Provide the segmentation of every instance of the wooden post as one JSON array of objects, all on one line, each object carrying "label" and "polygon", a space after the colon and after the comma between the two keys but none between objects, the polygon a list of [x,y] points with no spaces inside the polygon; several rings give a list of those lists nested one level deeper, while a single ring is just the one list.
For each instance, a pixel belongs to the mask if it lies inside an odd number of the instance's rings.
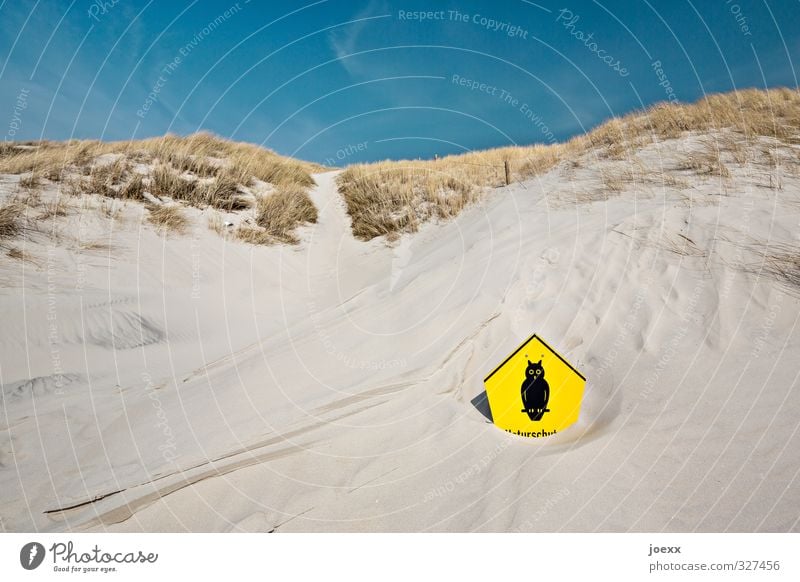
[{"label": "wooden post", "polygon": [[505,177],[505,181],[506,185],[510,185],[511,181],[510,173],[510,169],[508,160],[504,160]]}]

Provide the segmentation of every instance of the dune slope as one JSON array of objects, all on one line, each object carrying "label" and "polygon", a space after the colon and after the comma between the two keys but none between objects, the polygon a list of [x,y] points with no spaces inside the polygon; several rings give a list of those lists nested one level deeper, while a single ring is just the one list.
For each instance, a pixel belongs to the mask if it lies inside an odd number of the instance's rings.
[{"label": "dune slope", "polygon": [[[246,531],[652,531],[798,531],[800,457],[798,367],[800,301],[791,282],[791,259],[800,220],[800,178],[779,165],[726,159],[726,175],[686,166],[704,150],[702,137],[693,135],[646,145],[633,161],[602,159],[591,152],[520,184],[497,189],[443,224],[427,224],[394,242],[355,240],[333,172],[316,175],[311,197],[319,213],[317,224],[298,229],[299,246],[254,247],[212,233],[197,217],[185,236],[166,236],[136,219],[137,207],[127,208],[108,248],[75,248],[35,233],[22,246],[27,259],[3,257],[0,446],[0,516],[5,530]],[[542,335],[585,373],[588,383],[579,424],[555,437],[531,441],[505,434],[487,421],[482,377],[534,331]],[[75,215],[59,219],[101,233],[108,223]],[[796,156],[796,148],[783,144],[777,156]]]}]

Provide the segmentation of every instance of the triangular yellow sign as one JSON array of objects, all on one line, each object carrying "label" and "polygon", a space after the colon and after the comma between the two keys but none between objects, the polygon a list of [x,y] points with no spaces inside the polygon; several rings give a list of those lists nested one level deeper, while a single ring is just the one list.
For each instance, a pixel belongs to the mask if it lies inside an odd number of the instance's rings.
[{"label": "triangular yellow sign", "polygon": [[582,374],[539,337],[534,334],[483,380],[493,421],[497,426],[511,433],[527,437],[547,437],[562,431],[577,421],[586,380]]}]

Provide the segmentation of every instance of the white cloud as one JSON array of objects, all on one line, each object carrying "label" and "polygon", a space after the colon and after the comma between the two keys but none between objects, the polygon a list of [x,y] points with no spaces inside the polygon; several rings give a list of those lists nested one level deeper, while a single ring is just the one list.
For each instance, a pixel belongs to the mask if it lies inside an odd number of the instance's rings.
[{"label": "white cloud", "polygon": [[360,44],[361,37],[368,26],[373,25],[376,17],[386,16],[391,13],[385,0],[371,0],[367,6],[354,15],[353,23],[329,33],[329,43],[337,58],[343,59],[339,63],[353,76],[366,76],[368,72],[361,62],[359,57],[346,58],[347,56],[364,49]]}]

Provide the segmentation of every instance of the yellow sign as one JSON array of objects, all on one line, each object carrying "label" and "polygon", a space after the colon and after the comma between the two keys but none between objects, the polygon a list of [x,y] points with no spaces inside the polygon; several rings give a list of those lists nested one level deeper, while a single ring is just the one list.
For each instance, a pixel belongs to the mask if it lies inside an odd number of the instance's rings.
[{"label": "yellow sign", "polygon": [[493,421],[497,426],[511,433],[528,437],[547,437],[563,430],[577,421],[586,378],[540,338],[534,334],[483,380]]}]

